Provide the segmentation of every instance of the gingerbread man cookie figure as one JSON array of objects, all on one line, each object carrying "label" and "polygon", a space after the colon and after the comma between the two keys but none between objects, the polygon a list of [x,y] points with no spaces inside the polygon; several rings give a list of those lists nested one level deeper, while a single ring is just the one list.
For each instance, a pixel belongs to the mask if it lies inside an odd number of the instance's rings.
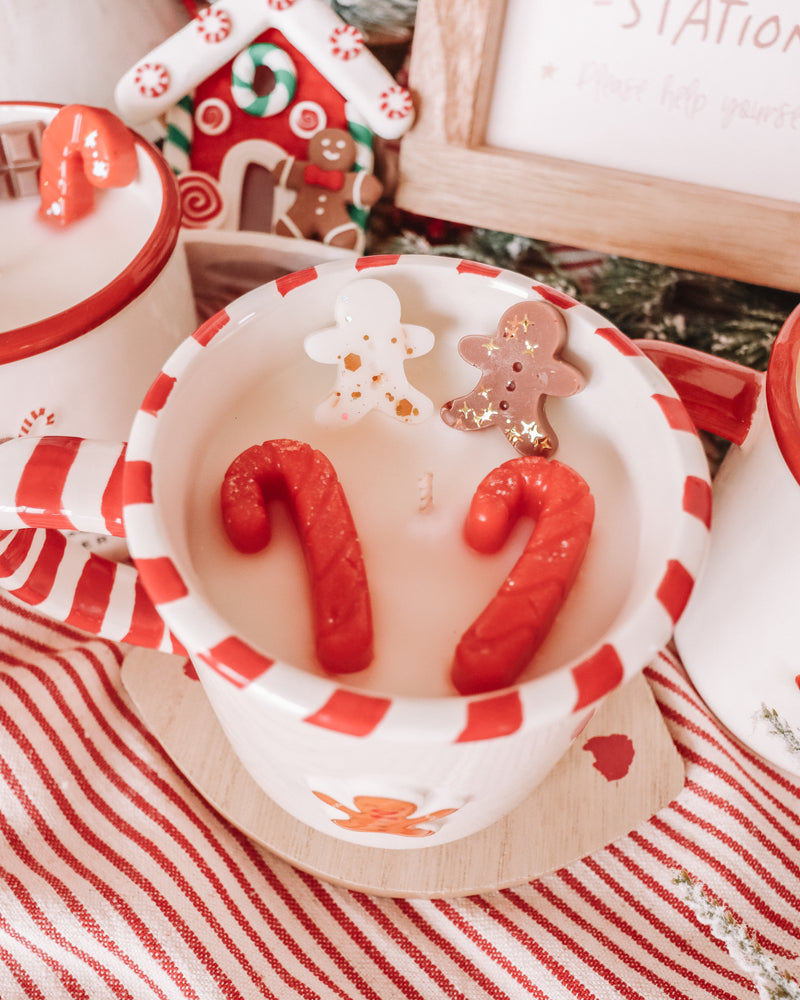
[{"label": "gingerbread man cookie figure", "polygon": [[376,796],[357,795],[352,799],[356,808],[352,809],[320,791],[314,791],[314,795],[327,804],[342,811],[347,818],[332,819],[333,823],[345,829],[361,833],[365,832],[384,833],[412,837],[423,837],[432,835],[437,831],[422,827],[419,825],[443,819],[456,811],[455,809],[442,809],[423,816],[414,816],[417,806],[412,802]]},{"label": "gingerbread man cookie figure", "polygon": [[361,232],[348,214],[347,205],[368,209],[376,203],[382,192],[382,185],[374,175],[365,170],[356,170],[357,144],[346,130],[329,128],[316,133],[309,142],[308,161],[299,161],[291,157],[279,162],[273,170],[273,176],[277,184],[298,191],[296,199],[289,210],[276,222],[275,234],[300,238],[316,238],[329,245],[347,249],[355,249]]},{"label": "gingerbread man cookie figure", "polygon": [[308,335],[304,342],[305,351],[313,361],[338,365],[337,379],[331,391],[314,413],[318,421],[329,426],[352,424],[374,408],[404,423],[417,423],[433,414],[433,401],[408,383],[403,366],[405,361],[429,352],[434,344],[434,334],[425,327],[401,323],[401,304],[396,292],[388,285],[376,279],[364,278],[352,282],[339,293],[334,308],[335,326]]},{"label": "gingerbread man cookie figure", "polygon": [[557,447],[557,436],[545,416],[544,401],[546,396],[570,396],[581,390],[585,383],[582,374],[573,366],[559,358],[567,336],[566,322],[559,308],[545,301],[516,303],[504,312],[493,336],[475,335],[464,337],[459,343],[459,353],[464,360],[481,369],[482,375],[476,387],[469,393],[445,403],[440,412],[445,423],[459,430],[478,430],[498,425],[519,454],[551,456]]}]

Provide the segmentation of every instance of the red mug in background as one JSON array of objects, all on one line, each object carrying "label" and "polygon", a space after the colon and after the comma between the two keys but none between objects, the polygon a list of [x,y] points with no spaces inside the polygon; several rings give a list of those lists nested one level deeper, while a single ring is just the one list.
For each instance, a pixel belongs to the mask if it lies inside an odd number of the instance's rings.
[{"label": "red mug in background", "polygon": [[787,319],[774,343],[766,374],[683,346],[653,341],[638,341],[638,345],[671,381],[698,427],[733,442],[714,480],[711,540],[705,564],[675,631],[675,642],[689,676],[709,708],[735,735],[767,760],[800,775],[800,614],[797,607],[800,576],[800,402],[798,398],[798,355],[800,351],[800,306]]}]

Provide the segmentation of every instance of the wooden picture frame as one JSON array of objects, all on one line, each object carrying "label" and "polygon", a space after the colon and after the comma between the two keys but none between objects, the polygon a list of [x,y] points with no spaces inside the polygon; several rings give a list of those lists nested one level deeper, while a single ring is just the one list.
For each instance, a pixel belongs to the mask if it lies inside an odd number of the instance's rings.
[{"label": "wooden picture frame", "polygon": [[487,146],[485,136],[505,14],[505,0],[419,0],[409,72],[410,86],[417,110],[417,121],[401,142],[396,204],[418,214],[793,291],[800,291],[800,204],[642,174]]}]

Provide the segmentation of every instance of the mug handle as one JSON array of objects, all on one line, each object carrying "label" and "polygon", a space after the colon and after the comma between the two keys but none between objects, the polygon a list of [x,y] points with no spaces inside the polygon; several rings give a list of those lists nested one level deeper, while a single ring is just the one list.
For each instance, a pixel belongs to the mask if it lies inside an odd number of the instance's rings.
[{"label": "mug handle", "polygon": [[675,343],[640,339],[633,342],[662,372],[677,392],[696,427],[724,438],[736,445],[742,445],[748,437],[759,398],[765,383],[764,374],[746,366]]},{"label": "mug handle", "polygon": [[167,629],[142,584],[136,568],[92,553],[62,532],[78,531],[124,538],[122,490],[126,445],[71,437],[48,436],[37,438],[15,438],[0,443],[0,588],[56,619],[101,637],[166,652],[185,653],[184,647]]}]

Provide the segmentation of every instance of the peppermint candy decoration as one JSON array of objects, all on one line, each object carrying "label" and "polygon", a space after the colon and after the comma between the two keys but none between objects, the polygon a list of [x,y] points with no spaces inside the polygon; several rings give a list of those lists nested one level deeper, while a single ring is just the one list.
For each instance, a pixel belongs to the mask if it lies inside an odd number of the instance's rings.
[{"label": "peppermint candy decoration", "polygon": [[166,67],[159,63],[143,63],[135,70],[134,83],[142,97],[158,98],[167,91],[170,81],[170,76]]},{"label": "peppermint candy decoration", "polygon": [[346,24],[334,29],[329,40],[331,48],[331,54],[335,57],[347,61],[359,55],[364,47],[364,39],[360,31],[352,25]]},{"label": "peppermint candy decoration", "polygon": [[292,6],[297,0],[267,0],[267,7],[272,10],[279,11],[285,10]]},{"label": "peppermint candy decoration", "polygon": [[[236,57],[232,66],[232,79],[231,92],[236,105],[247,113],[256,117],[268,117],[280,113],[290,104],[295,94],[297,83],[297,75],[293,61],[284,50],[270,43],[258,43],[250,46]],[[272,71],[274,78],[274,87],[268,94],[260,95],[254,89],[256,70],[263,66]]]},{"label": "peppermint candy decoration", "polygon": [[232,117],[231,109],[224,101],[218,98],[209,98],[201,103],[196,110],[194,118],[198,130],[209,136],[215,136],[224,133],[229,127]]},{"label": "peppermint candy decoration", "polygon": [[313,101],[299,101],[293,107],[289,116],[289,125],[292,132],[300,138],[308,139],[327,126],[327,114],[321,105]]},{"label": "peppermint candy decoration", "polygon": [[407,117],[412,111],[412,103],[411,96],[408,90],[399,86],[392,86],[380,95],[380,110],[390,119],[401,119]]},{"label": "peppermint candy decoration", "polygon": [[182,209],[181,225],[188,229],[217,228],[222,224],[224,210],[224,199],[216,181],[206,173],[191,171],[177,177]]},{"label": "peppermint candy decoration", "polygon": [[216,6],[212,6],[199,11],[196,17],[198,31],[207,43],[219,43],[229,36],[232,29],[232,23],[230,15],[223,9]]}]

